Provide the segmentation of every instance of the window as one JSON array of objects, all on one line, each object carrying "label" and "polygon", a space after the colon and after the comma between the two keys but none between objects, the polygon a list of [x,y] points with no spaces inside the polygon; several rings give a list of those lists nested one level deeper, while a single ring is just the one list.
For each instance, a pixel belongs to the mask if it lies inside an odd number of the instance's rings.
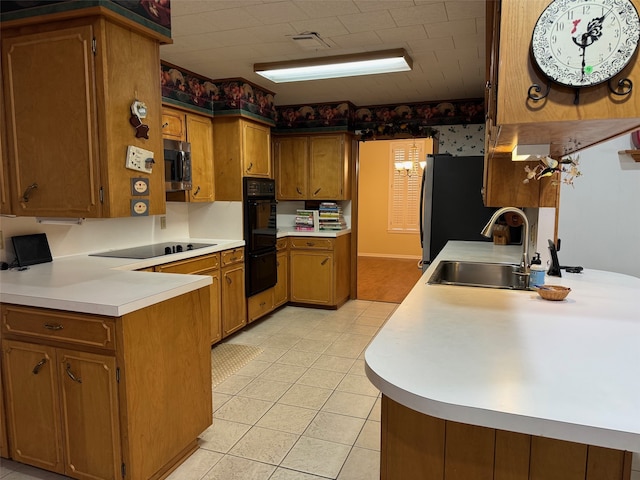
[{"label": "window", "polygon": [[[390,146],[389,177],[391,179],[389,193],[388,231],[394,233],[415,233],[419,232],[420,197],[423,169],[418,162],[425,159],[424,148],[424,141],[416,141],[410,140],[401,142],[391,142]],[[396,162],[407,162],[405,168],[400,171],[395,167]],[[409,170],[405,169],[410,166]]]}]

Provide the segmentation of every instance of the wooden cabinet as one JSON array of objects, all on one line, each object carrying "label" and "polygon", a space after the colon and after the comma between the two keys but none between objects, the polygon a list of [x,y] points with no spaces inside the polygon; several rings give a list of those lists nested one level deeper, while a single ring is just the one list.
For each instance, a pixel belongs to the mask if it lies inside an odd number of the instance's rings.
[{"label": "wooden cabinet", "polygon": [[[120,474],[121,462],[118,393],[114,352],[115,325],[113,320],[52,313],[47,311],[8,306],[3,309],[3,336],[17,336],[21,341],[2,339],[3,362],[11,456],[14,460],[77,478],[113,479]],[[104,355],[82,351],[97,347],[104,349]],[[58,342],[66,344],[67,349],[43,343]]]},{"label": "wooden cabinet", "polygon": [[[494,153],[510,153],[516,145],[550,145],[551,156],[559,157],[589,147],[621,134],[635,130],[640,126],[640,96],[635,90],[625,96],[619,96],[610,92],[607,82],[591,87],[577,91],[551,83],[548,96],[538,102],[529,98],[528,94],[533,85],[540,85],[540,92],[531,92],[538,96],[544,95],[547,89],[547,80],[538,70],[530,56],[531,38],[535,24],[541,13],[549,4],[549,0],[533,0],[525,2],[518,0],[490,0],[487,4],[487,110],[487,152],[490,158]],[[634,79],[640,75],[640,62],[633,61],[611,82],[615,87],[622,78]],[[636,8],[640,8],[640,0],[632,0]]]},{"label": "wooden cabinet", "polygon": [[538,180],[532,180],[527,183],[522,182],[526,177],[525,165],[533,169],[538,162],[512,161],[511,154],[494,153],[490,159],[485,155],[484,177],[482,194],[485,206],[492,207],[514,206],[523,207],[557,207],[559,203],[560,186],[558,173]]},{"label": "wooden cabinet", "polygon": [[[111,317],[5,304],[1,308],[3,382],[11,459],[79,479],[163,478],[197,448],[197,438],[212,422],[211,371],[208,316],[209,288],[202,288],[118,317]],[[156,439],[151,449],[149,439]]]},{"label": "wooden cabinet", "polygon": [[350,233],[335,238],[313,237],[290,237],[290,299],[293,303],[331,307],[337,307],[341,305],[350,297]]},{"label": "wooden cabinet", "polygon": [[167,201],[214,202],[214,185],[213,126],[211,118],[163,106],[162,114],[163,138],[189,142],[191,146],[192,178],[192,189],[188,191],[168,192],[166,197]]},{"label": "wooden cabinet", "polygon": [[351,198],[350,183],[352,163],[352,140],[350,135],[344,134],[317,134],[319,135],[278,137],[274,142],[274,153],[277,184],[277,198],[281,200],[346,200]]},{"label": "wooden cabinet", "polygon": [[276,247],[277,251],[277,281],[276,285],[264,291],[247,298],[247,316],[248,324],[266,315],[274,310],[278,307],[287,303],[289,299],[288,290],[289,281],[288,262],[288,242],[286,238],[277,239]]},{"label": "wooden cabinet", "polygon": [[244,279],[244,248],[237,248],[221,252],[221,281],[222,303],[222,335],[224,338],[247,325],[246,303]]},{"label": "wooden cabinet", "polygon": [[274,309],[285,304],[289,301],[289,255],[288,238],[282,238],[277,240],[276,246],[277,250],[277,282],[274,288]]},{"label": "wooden cabinet", "polygon": [[268,289],[251,296],[247,300],[247,321],[250,323],[258,319],[271,312],[274,308],[275,295],[274,294],[274,286]]},{"label": "wooden cabinet", "polygon": [[213,253],[193,258],[156,266],[153,270],[157,272],[205,275],[212,277],[212,283],[209,287],[210,293],[210,343],[213,345],[222,339],[221,303],[220,266],[220,253]]},{"label": "wooden cabinet", "polygon": [[[9,186],[8,171],[8,159],[6,151],[6,135],[3,103],[4,105],[3,95],[0,95],[0,175],[0,214],[11,214],[12,210],[11,205],[11,198]],[[0,453],[2,451],[0,447]]]},{"label": "wooden cabinet", "polygon": [[255,177],[272,178],[271,155],[271,135],[269,126],[239,117],[222,117],[213,119],[214,130],[215,182],[216,200],[242,201],[242,178],[246,176]]},{"label": "wooden cabinet", "polygon": [[381,480],[393,480],[401,478],[436,478],[446,480],[484,479],[491,480],[629,480],[631,472],[631,453],[623,451],[460,423],[429,416],[410,409],[383,395],[381,417]]},{"label": "wooden cabinet", "polygon": [[[140,214],[155,215],[165,213],[163,149],[160,126],[161,114],[161,95],[158,74],[160,67],[158,39],[148,36],[149,30],[138,30],[133,23],[127,26],[104,15],[42,23],[37,17],[2,23],[2,59],[4,106],[8,171],[11,210],[16,215],[54,217],[132,217],[133,201],[141,201],[148,207]],[[154,152],[155,163],[151,174],[124,168],[128,145]],[[147,105],[148,116],[143,121],[148,127],[148,139],[136,137],[136,129],[129,123],[131,105],[137,99]],[[148,195],[133,195],[132,182],[136,177],[149,180]]]}]

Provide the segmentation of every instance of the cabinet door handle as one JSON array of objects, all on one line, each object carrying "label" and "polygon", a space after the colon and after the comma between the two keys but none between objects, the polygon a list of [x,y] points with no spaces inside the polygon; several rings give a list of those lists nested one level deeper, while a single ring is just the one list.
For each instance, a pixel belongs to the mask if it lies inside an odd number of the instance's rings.
[{"label": "cabinet door handle", "polygon": [[321,190],[321,188],[319,188],[314,192],[314,196],[318,194]]},{"label": "cabinet door handle", "polygon": [[65,327],[61,324],[57,324],[45,323],[44,326],[46,329],[56,331],[61,330]]},{"label": "cabinet door handle", "polygon": [[34,182],[26,188],[22,196],[22,200],[23,202],[27,202],[29,201],[29,197],[32,191],[38,188],[38,184]]},{"label": "cabinet door handle", "polygon": [[253,163],[251,162],[247,168],[247,171],[250,171],[252,169]]},{"label": "cabinet door handle", "polygon": [[302,195],[302,192],[299,187],[296,187],[296,190],[299,195]]},{"label": "cabinet door handle", "polygon": [[229,285],[233,282],[232,281],[230,277],[226,277],[226,280]]},{"label": "cabinet door handle", "polygon": [[200,186],[198,186],[193,194],[194,197],[197,196],[200,190]]},{"label": "cabinet door handle", "polygon": [[76,377],[71,370],[71,366],[68,362],[66,365],[66,372],[69,377],[74,381],[78,383],[82,383],[82,381],[80,377]]},{"label": "cabinet door handle", "polygon": [[163,129],[169,126],[169,122],[165,122],[162,126]]},{"label": "cabinet door handle", "polygon": [[37,375],[41,369],[45,364],[47,362],[47,358],[45,357],[39,362],[35,365],[32,371],[32,373]]},{"label": "cabinet door handle", "polygon": [[321,263],[321,265],[323,265],[324,266],[327,262],[329,259],[329,257],[325,258]]}]

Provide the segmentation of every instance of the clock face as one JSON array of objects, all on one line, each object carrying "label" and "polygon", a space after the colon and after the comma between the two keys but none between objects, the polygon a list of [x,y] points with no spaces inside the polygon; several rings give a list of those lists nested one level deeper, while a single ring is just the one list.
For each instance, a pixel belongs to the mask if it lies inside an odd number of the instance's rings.
[{"label": "clock face", "polygon": [[532,39],[532,55],[541,71],[554,82],[571,87],[587,87],[607,81],[616,75],[629,63],[637,47],[640,36],[640,20],[636,9],[631,0],[555,0],[543,11],[535,26]]}]

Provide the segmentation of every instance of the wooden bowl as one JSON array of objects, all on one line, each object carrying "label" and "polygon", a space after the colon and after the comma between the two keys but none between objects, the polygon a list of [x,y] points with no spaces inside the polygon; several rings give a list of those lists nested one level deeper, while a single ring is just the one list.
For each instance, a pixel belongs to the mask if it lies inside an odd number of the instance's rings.
[{"label": "wooden bowl", "polygon": [[545,285],[538,286],[537,292],[542,298],[546,300],[557,301],[564,300],[567,296],[571,290],[569,287],[567,287],[556,285]]}]

